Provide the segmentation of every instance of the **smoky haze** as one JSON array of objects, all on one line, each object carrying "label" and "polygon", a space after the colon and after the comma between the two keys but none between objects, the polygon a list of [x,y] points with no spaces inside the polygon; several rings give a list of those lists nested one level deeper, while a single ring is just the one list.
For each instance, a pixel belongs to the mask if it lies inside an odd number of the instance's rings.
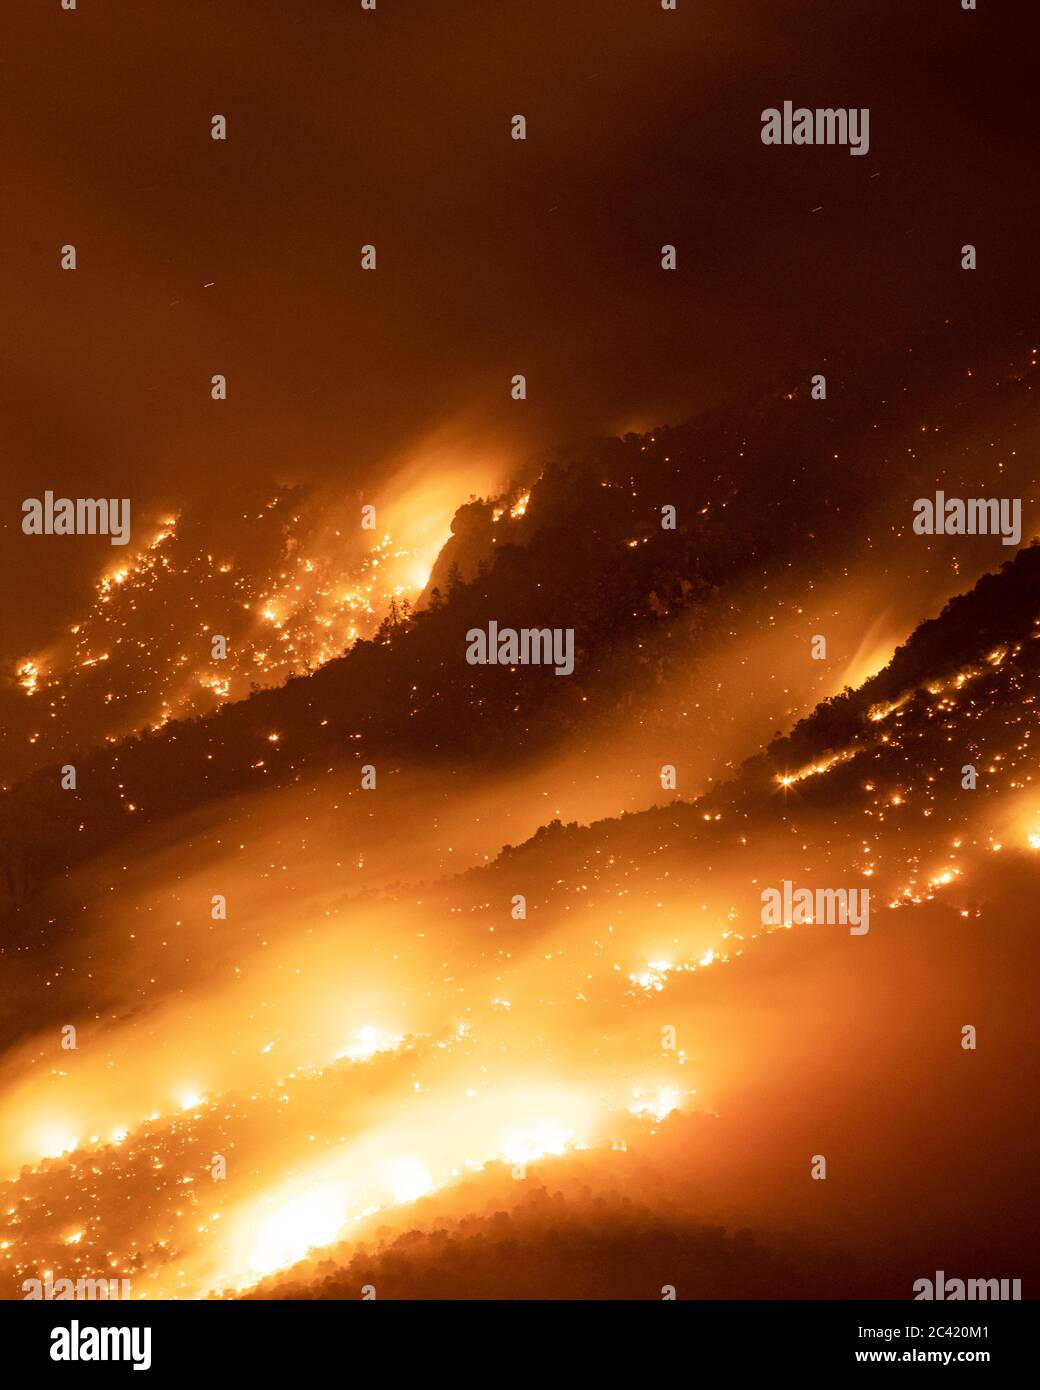
[{"label": "smoky haze", "polygon": [[[130,496],[139,522],[207,496],[214,478],[312,485],[330,494],[374,492],[446,430],[460,458],[460,503],[534,448],[587,433],[652,428],[850,343],[969,307],[956,254],[966,239],[981,245],[979,318],[1023,292],[1019,259],[1026,223],[1005,191],[1029,161],[1026,56],[1013,37],[1014,14],[992,6],[965,25],[942,4],[848,3],[840,30],[792,3],[705,3],[652,14],[622,0],[524,5],[394,3],[373,16],[335,2],[296,5],[289,25],[280,4],[114,4],[76,12],[21,7],[11,22],[3,108],[8,160],[6,258],[20,269],[0,289],[6,334],[1,391],[6,429],[0,577],[9,598],[2,659],[49,642],[113,556],[101,537],[45,542],[20,534],[20,501],[41,493]],[[758,141],[760,110],[786,98],[872,107],[872,147],[866,160],[827,150],[768,150]],[[512,402],[508,382],[517,371],[528,376],[529,400]],[[360,246],[377,245],[378,272],[360,272]],[[678,271],[661,275],[662,244],[678,246]],[[77,272],[59,272],[59,247],[77,246]],[[210,401],[210,377],[228,376],[228,401]],[[209,139],[213,113],[228,118],[227,142]],[[516,113],[528,118],[526,143],[508,137]],[[41,52],[50,100],[39,100]],[[990,140],[1000,130],[1001,160],[990,159]]]}]

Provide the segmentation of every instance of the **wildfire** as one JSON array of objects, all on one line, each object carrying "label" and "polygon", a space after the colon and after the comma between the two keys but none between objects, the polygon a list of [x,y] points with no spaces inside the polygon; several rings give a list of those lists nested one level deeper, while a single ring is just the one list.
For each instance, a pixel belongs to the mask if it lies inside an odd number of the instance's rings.
[{"label": "wildfire", "polygon": [[786,788],[810,777],[827,773],[832,767],[851,760],[861,751],[858,745],[854,745],[848,748],[821,759],[795,772],[778,775],[775,780],[779,786]]},{"label": "wildfire", "polygon": [[30,660],[25,660],[17,668],[18,683],[28,696],[35,694],[38,688],[40,672],[36,663]]},{"label": "wildfire", "polygon": [[649,1117],[658,1122],[679,1108],[680,1093],[678,1088],[663,1085],[655,1095],[644,1098],[640,1092],[636,1090],[634,1102],[628,1106],[629,1113],[638,1117]]},{"label": "wildfire", "polygon": [[[89,612],[72,625],[49,659],[48,686],[67,716],[75,701],[113,702],[83,680],[102,662],[111,661],[113,681],[122,678],[137,701],[152,702],[152,713],[140,716],[138,702],[124,716],[115,704],[105,731],[120,736],[145,723],[156,729],[172,719],[208,712],[215,703],[246,697],[255,684],[274,685],[323,665],[375,631],[391,603],[419,595],[444,538],[417,505],[408,516],[408,540],[385,529],[369,543],[356,538],[350,545],[324,517],[307,519],[290,512],[290,497],[278,495],[250,523],[265,528],[250,546],[253,559],[229,558],[192,542],[175,517],[168,518],[146,546],[98,579]],[[16,666],[17,685],[29,696],[37,694],[44,680],[39,659],[27,657]],[[226,640],[226,654],[217,662],[211,644],[217,633]]]}]

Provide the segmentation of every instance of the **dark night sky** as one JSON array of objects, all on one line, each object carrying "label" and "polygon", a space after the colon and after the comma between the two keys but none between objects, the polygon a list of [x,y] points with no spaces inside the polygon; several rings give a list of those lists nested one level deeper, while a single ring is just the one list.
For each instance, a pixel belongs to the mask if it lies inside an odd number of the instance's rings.
[{"label": "dark night sky", "polygon": [[[954,316],[977,318],[981,339],[1036,291],[1031,269],[1036,219],[1032,52],[1023,26],[1028,7],[980,1],[980,13],[963,13],[955,0],[845,0],[808,6],[781,0],[682,0],[673,14],[649,0],[382,0],[372,15],[351,0],[229,3],[83,0],[73,15],[53,4],[17,4],[6,20],[2,112],[5,140],[2,298],[4,458],[2,496],[5,663],[67,618],[112,552],[106,540],[42,541],[20,535],[20,501],[50,488],[73,495],[130,495],[137,519],[238,479],[305,481],[343,490],[372,485],[433,430],[456,429],[468,448],[494,447],[514,458],[549,442],[680,419],[735,392],[775,385],[845,347]],[[763,147],[759,112],[788,98],[812,106],[870,106],[871,152]],[[980,271],[962,274],[957,251],[969,239],[980,246]],[[531,399],[521,407],[509,400],[509,377],[525,371]],[[227,373],[230,401],[210,402],[209,376]],[[360,272],[359,245],[378,245],[379,272]],[[81,268],[59,272],[59,246],[75,242]],[[678,245],[678,273],[659,270],[661,243]],[[229,118],[228,142],[208,138],[213,112]],[[509,118],[528,117],[527,143],[509,139]]]}]

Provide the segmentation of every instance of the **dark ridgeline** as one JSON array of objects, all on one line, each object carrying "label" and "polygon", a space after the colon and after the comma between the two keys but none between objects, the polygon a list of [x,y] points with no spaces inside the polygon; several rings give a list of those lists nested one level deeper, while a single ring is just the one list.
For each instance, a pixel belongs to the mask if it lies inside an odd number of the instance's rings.
[{"label": "dark ridgeline", "polygon": [[[77,791],[60,790],[57,767],[44,768],[0,797],[0,900],[6,913],[25,911],[50,879],[148,825],[230,794],[305,781],[317,771],[396,756],[427,764],[441,760],[503,765],[580,731],[598,716],[622,719],[640,697],[708,651],[728,590],[750,576],[791,570],[816,584],[841,574],[849,537],[885,520],[877,499],[907,530],[916,486],[909,463],[894,472],[889,458],[869,450],[879,421],[890,436],[917,429],[924,399],[941,398],[954,430],[1032,409],[1032,393],[1013,344],[1001,369],[965,382],[966,345],[948,326],[905,347],[831,368],[832,382],[850,382],[824,402],[810,401],[807,387],[721,410],[685,425],[558,450],[539,461],[524,516],[496,528],[492,501],[465,504],[419,606],[392,610],[375,636],[315,672],[198,718],[62,758],[77,763]],[[1008,631],[1021,635],[1032,618],[1027,594],[1037,557],[1031,552],[920,633],[858,697],[832,701],[780,745],[786,756],[844,735],[885,689],[936,673]],[[548,667],[472,667],[465,663],[466,632],[491,620],[520,627],[573,627],[577,657],[574,675],[561,679]],[[930,490],[939,467],[950,494],[977,474],[969,446],[954,451],[948,430],[938,444],[919,439],[921,489]],[[831,461],[846,452],[870,455],[871,464],[855,468]],[[661,529],[661,507],[677,507],[677,529]]]}]

